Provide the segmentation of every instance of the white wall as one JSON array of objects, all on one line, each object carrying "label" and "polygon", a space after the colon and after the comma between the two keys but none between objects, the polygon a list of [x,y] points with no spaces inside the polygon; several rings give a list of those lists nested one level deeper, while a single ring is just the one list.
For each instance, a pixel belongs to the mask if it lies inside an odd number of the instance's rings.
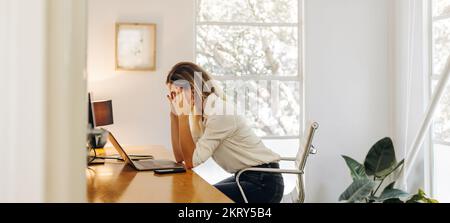
[{"label": "white wall", "polygon": [[[93,92],[95,100],[113,99],[114,118],[115,124],[107,128],[115,134],[123,145],[143,145],[160,144],[170,148],[169,110],[167,104],[165,82],[166,75],[172,66],[181,61],[194,61],[194,0],[89,0],[88,68],[89,84],[88,88]],[[115,22],[144,22],[157,24],[157,68],[156,72],[135,73],[115,72],[114,48]]]},{"label": "white wall", "polygon": [[337,202],[339,196],[352,181],[344,161],[339,155],[348,155],[360,161],[364,160],[365,156],[372,145],[381,138],[392,135],[392,80],[392,76],[389,72],[389,65],[388,61],[389,32],[388,17],[390,0],[306,0],[305,7],[305,34],[306,104],[306,118],[315,120],[320,123],[320,127],[315,144],[319,151],[318,155],[312,158],[307,174],[307,202]]}]

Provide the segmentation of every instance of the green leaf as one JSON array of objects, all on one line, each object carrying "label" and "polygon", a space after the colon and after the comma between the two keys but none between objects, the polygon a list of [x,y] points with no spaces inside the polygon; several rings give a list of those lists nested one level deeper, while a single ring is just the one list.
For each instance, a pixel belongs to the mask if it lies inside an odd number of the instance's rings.
[{"label": "green leaf", "polygon": [[408,193],[401,190],[395,189],[385,189],[382,193],[378,199],[382,201],[389,200],[389,199],[393,199],[398,198],[396,199],[407,197],[410,195]]},{"label": "green leaf", "polygon": [[383,178],[388,175],[394,171],[397,165],[395,154],[395,152],[391,138],[384,138],[376,143],[370,150],[366,157],[364,164],[366,174],[370,176],[375,176],[379,178]]},{"label": "green leaf", "polygon": [[383,183],[382,183],[380,188],[386,188],[389,186],[391,186],[393,189],[395,186],[396,182],[399,178],[401,175],[403,171],[403,161],[397,165],[398,167],[398,168],[394,170],[394,171],[383,178],[382,179],[378,178],[379,180],[383,180]]},{"label": "green leaf", "polygon": [[393,189],[394,189],[394,186],[396,182],[395,181],[393,182],[387,186],[386,186],[384,190]]},{"label": "green leaf", "polygon": [[354,181],[344,192],[341,196],[340,195],[339,201],[346,201],[350,203],[358,202],[362,201],[366,199],[370,196],[371,191],[372,191],[376,184],[373,180],[369,179],[365,178],[367,179],[359,179]]},{"label": "green leaf", "polygon": [[419,201],[421,200],[420,196],[416,194],[417,195],[413,195],[410,199],[405,202],[407,203],[420,203]]},{"label": "green leaf", "polygon": [[398,169],[402,166],[403,166],[403,165],[405,161],[405,159],[402,160],[398,163],[393,171],[393,172]]},{"label": "green leaf", "polygon": [[353,159],[347,156],[341,156],[344,158],[347,165],[350,170],[353,180],[362,179],[367,178],[367,174],[366,174],[364,166]]},{"label": "green leaf", "polygon": [[410,199],[405,202],[407,203],[440,203],[437,200],[427,197],[425,193],[422,189],[419,189],[419,192],[415,195],[413,195]]},{"label": "green leaf", "polygon": [[431,198],[426,198],[425,201],[425,203],[438,203],[440,202],[436,200]]},{"label": "green leaf", "polygon": [[395,166],[391,171],[387,173],[384,177],[386,177],[390,175],[396,171],[400,169],[400,168],[404,163],[405,160],[404,159],[397,164]]},{"label": "green leaf", "polygon": [[420,188],[418,194],[420,198],[425,198],[426,197],[426,193],[421,189]]}]

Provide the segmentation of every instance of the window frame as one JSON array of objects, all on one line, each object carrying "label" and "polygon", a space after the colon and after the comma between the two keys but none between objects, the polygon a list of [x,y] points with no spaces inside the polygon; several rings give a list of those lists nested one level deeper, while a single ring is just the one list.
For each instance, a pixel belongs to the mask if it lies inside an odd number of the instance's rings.
[{"label": "window frame", "polygon": [[[433,94],[433,80],[439,80],[438,76],[433,74],[433,19],[432,4],[432,0],[424,1],[422,6],[424,15],[423,17],[424,23],[423,21],[424,34],[423,32],[424,42],[424,52],[427,54],[424,56],[425,66],[426,81],[424,84],[426,89],[425,94],[425,98],[424,102],[428,104]],[[426,150],[424,156],[424,165],[425,171],[424,178],[424,183],[425,189],[427,193],[434,197],[434,157],[434,141],[433,137],[434,127],[434,123],[430,127],[427,139],[424,144],[425,147],[429,148],[429,150]]]},{"label": "window frame", "polygon": [[[433,0],[424,1],[423,5],[424,9],[424,37],[425,47],[424,52],[426,53],[425,58],[425,72],[427,75],[427,80],[428,80],[426,84],[428,89],[427,93],[428,93],[426,102],[429,102],[431,97],[433,96],[433,81],[440,81],[442,77],[442,74],[438,74],[434,72],[434,66],[433,61],[434,53],[434,33],[433,28],[435,23],[445,20],[450,20],[450,13],[444,15],[440,15],[435,17],[433,14]],[[433,137],[434,131],[434,124],[431,124],[428,136],[429,140],[427,140],[428,145],[424,145],[430,149],[425,152],[425,187],[428,193],[432,196],[436,196],[436,179],[434,175],[435,169],[435,145],[450,146],[450,142],[446,142],[441,140],[436,139]]]},{"label": "window frame", "polygon": [[229,22],[211,21],[205,22],[199,21],[199,0],[195,0],[194,8],[195,13],[194,17],[194,62],[197,63],[197,39],[198,27],[204,25],[229,26],[267,27],[296,27],[298,30],[297,34],[298,36],[298,76],[266,76],[262,75],[260,76],[256,75],[238,76],[219,76],[213,75],[213,79],[220,81],[275,81],[286,82],[290,81],[294,82],[298,82],[299,86],[300,101],[299,102],[300,106],[299,123],[299,135],[279,136],[262,136],[261,139],[266,140],[284,140],[295,139],[300,140],[303,134],[305,123],[305,106],[304,65],[304,25],[303,20],[304,10],[304,0],[298,0],[298,23],[268,23],[248,22],[250,23],[242,22]]}]

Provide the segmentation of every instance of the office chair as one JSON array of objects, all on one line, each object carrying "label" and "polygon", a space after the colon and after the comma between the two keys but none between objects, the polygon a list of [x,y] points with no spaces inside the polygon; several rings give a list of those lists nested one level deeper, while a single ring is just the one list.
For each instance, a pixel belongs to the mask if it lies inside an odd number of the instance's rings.
[{"label": "office chair", "polygon": [[289,194],[283,197],[282,203],[304,203],[305,199],[305,168],[307,160],[310,154],[315,155],[317,151],[312,144],[314,136],[316,131],[319,127],[319,123],[313,122],[305,132],[305,137],[301,141],[301,146],[298,152],[297,157],[293,158],[281,158],[281,161],[295,162],[296,169],[282,169],[260,168],[250,168],[244,169],[238,172],[236,176],[236,182],[239,188],[245,203],[248,203],[248,200],[242,187],[240,183],[240,177],[243,173],[248,172],[261,172],[277,174],[279,173],[284,174],[291,174],[298,175],[297,184],[293,191]]}]

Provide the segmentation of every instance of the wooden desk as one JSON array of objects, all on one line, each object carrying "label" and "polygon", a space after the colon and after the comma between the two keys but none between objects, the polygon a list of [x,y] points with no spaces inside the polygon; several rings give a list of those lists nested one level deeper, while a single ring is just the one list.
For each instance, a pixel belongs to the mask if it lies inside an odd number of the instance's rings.
[{"label": "wooden desk", "polygon": [[[87,186],[88,202],[93,203],[231,203],[231,200],[213,186],[208,183],[193,171],[187,171],[187,173],[166,175],[156,175],[152,172],[147,171],[143,172],[138,172],[128,165],[118,161],[108,161],[103,165],[96,165],[92,166],[86,171],[87,179]],[[131,147],[125,148],[129,154],[140,154],[153,155],[157,159],[169,159],[173,160],[173,156],[169,152],[161,146],[150,146],[146,147]],[[116,154],[115,149],[106,149],[107,155]]]}]

